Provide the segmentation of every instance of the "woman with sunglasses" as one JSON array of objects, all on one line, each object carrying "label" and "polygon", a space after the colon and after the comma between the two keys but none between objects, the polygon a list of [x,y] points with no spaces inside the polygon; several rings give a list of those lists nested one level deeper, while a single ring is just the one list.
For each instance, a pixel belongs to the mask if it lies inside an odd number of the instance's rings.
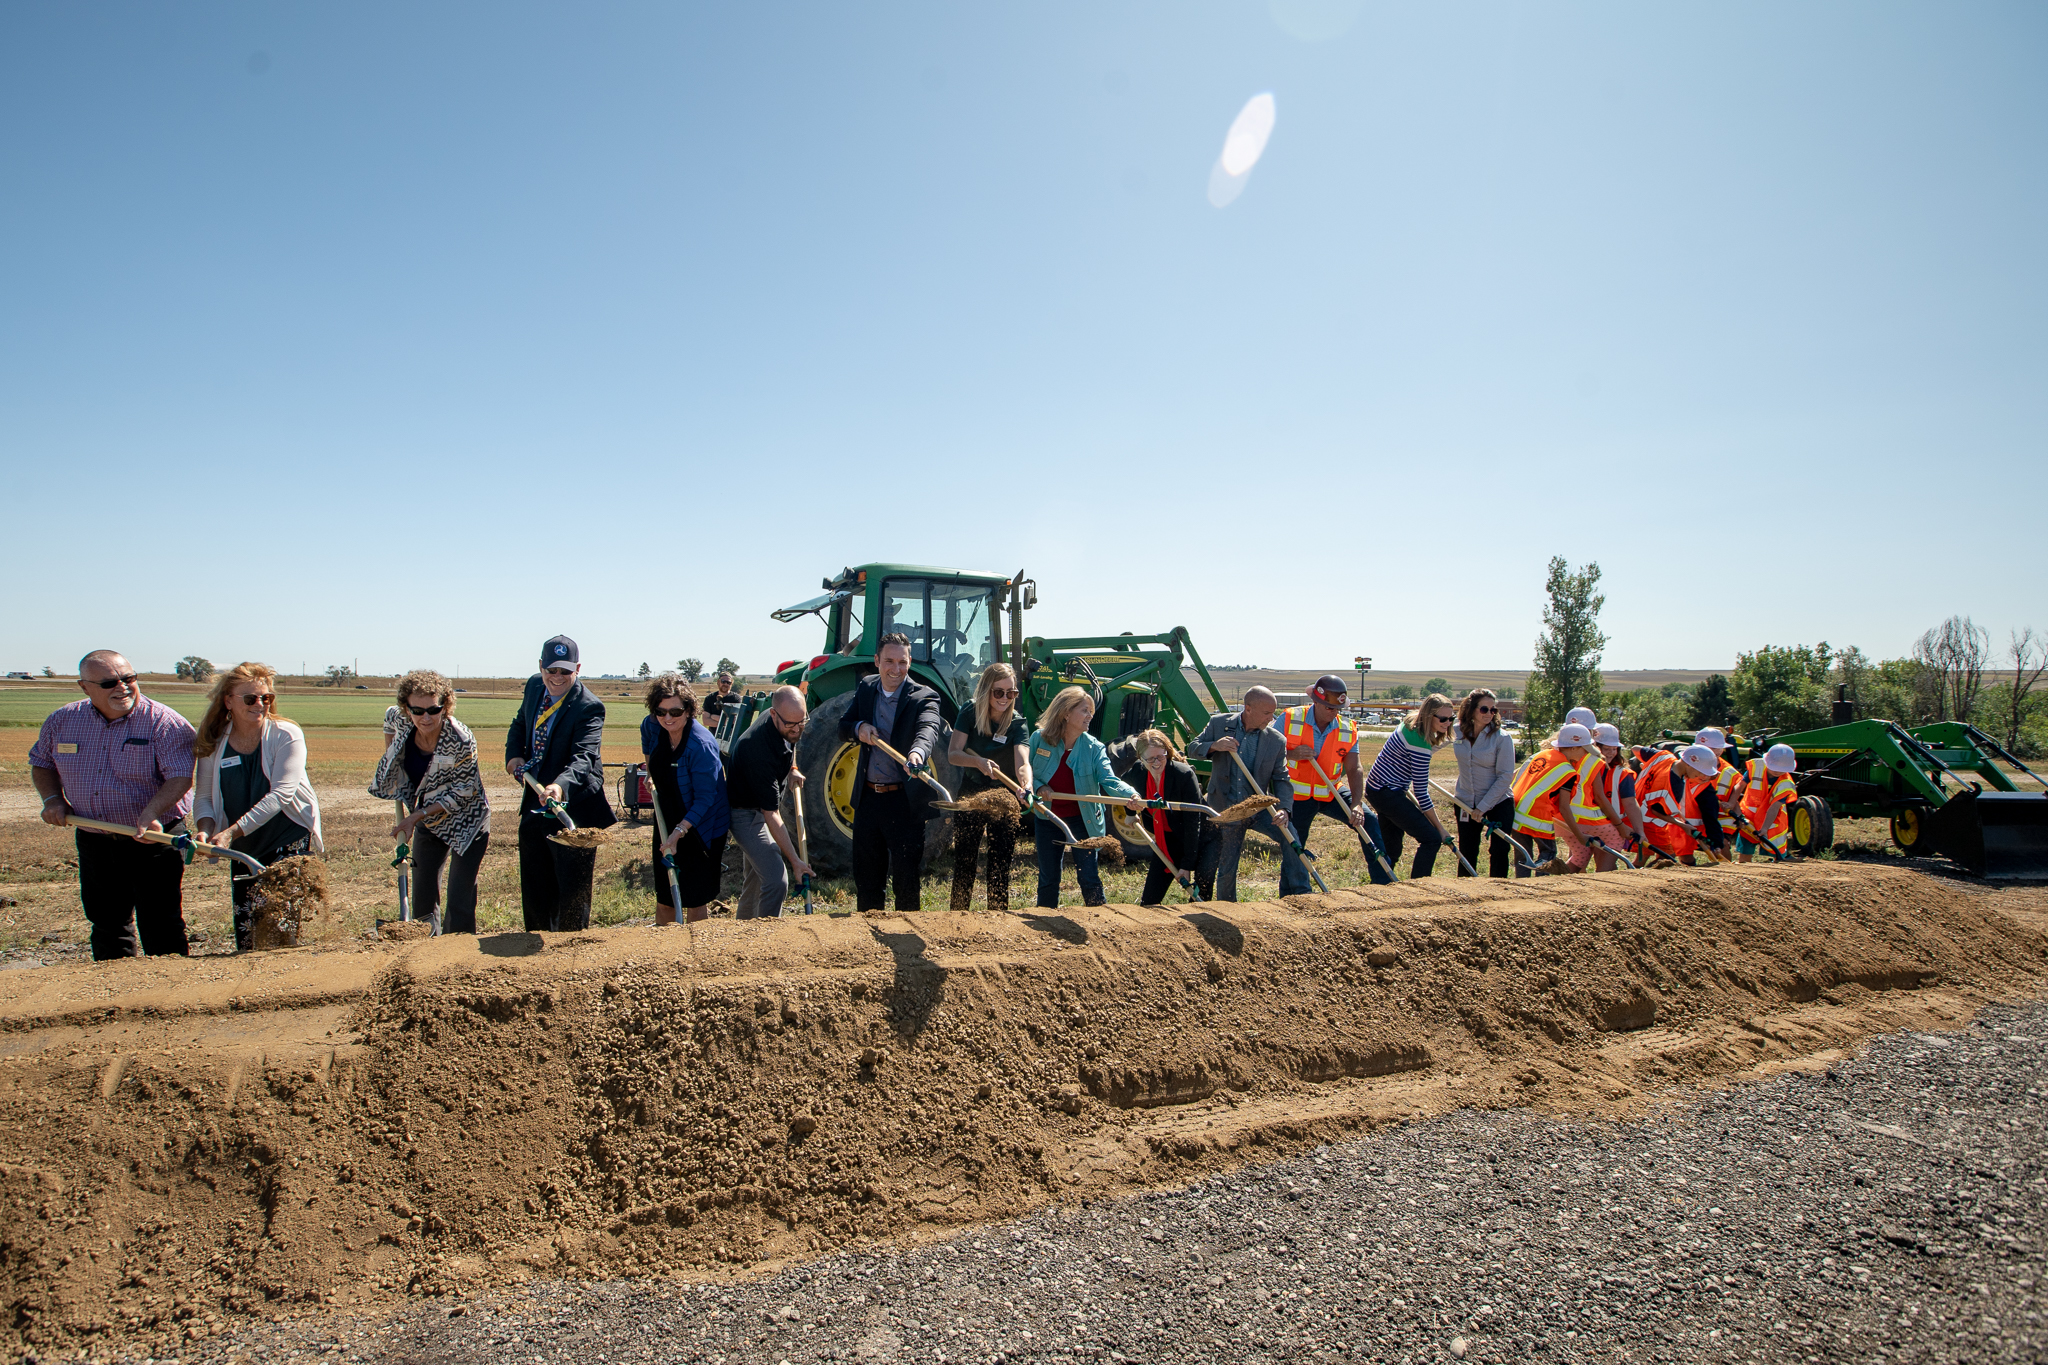
[{"label": "woman with sunglasses", "polygon": [[[1461,805],[1457,828],[1458,843],[1465,862],[1476,865],[1482,830],[1489,821],[1495,826],[1489,845],[1489,876],[1505,879],[1509,876],[1511,844],[1505,831],[1512,827],[1515,811],[1512,787],[1516,761],[1513,739],[1501,728],[1499,704],[1494,692],[1476,688],[1460,703],[1452,748],[1458,767],[1456,794]],[[1457,875],[1466,875],[1462,864]]]},{"label": "woman with sunglasses", "polygon": [[[1030,770],[1027,742],[1031,730],[1016,707],[1020,692],[1014,671],[1008,663],[993,663],[983,670],[977,679],[970,723],[952,729],[947,761],[962,769],[960,800],[994,789],[1009,792],[1011,788],[999,782],[998,771],[1006,771],[1019,786],[1029,790]],[[994,819],[968,810],[953,814],[953,874],[951,909],[965,912],[970,906],[983,833],[988,837],[988,855],[985,908],[1006,912],[1018,825],[1014,818]]]},{"label": "woman with sunglasses", "polygon": [[720,891],[723,857],[731,826],[725,769],[714,735],[699,721],[699,700],[683,675],[672,670],[658,675],[649,682],[645,702],[651,718],[642,722],[642,747],[668,835],[664,842],[658,828],[653,836],[657,925],[674,925],[677,915],[668,881],[660,867],[663,857],[673,856],[685,923],[705,920]]},{"label": "woman with sunglasses", "polygon": [[[216,681],[195,740],[194,808],[198,842],[230,847],[266,865],[286,857],[323,852],[318,799],[306,774],[306,742],[301,728],[274,712],[276,673],[266,665],[246,661],[222,673]],[[247,902],[255,875],[238,862],[231,865],[232,921],[238,950],[252,948],[253,917]]]},{"label": "woman with sunglasses", "polygon": [[[409,810],[390,827],[390,836],[411,846],[415,917],[433,925],[437,933],[476,933],[477,875],[488,848],[490,810],[478,762],[478,747],[471,731],[453,716],[455,692],[449,679],[433,670],[413,670],[397,684],[398,703],[386,714],[392,735],[368,790],[374,797],[405,802]],[[445,916],[441,913],[440,872],[445,862],[448,867]]]},{"label": "woman with sunglasses", "polygon": [[1436,855],[1446,837],[1437,820],[1428,776],[1435,749],[1452,738],[1457,713],[1447,697],[1432,692],[1384,744],[1366,779],[1365,797],[1379,814],[1387,860],[1391,865],[1399,861],[1404,834],[1416,838],[1417,847],[1410,873],[1411,879],[1432,876]]}]

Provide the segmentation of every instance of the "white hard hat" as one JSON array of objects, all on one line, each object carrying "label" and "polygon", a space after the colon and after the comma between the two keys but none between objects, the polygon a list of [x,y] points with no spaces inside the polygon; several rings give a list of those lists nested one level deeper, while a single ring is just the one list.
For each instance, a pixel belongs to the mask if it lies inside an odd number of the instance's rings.
[{"label": "white hard hat", "polygon": [[1589,745],[1592,735],[1586,726],[1575,723],[1567,723],[1558,731],[1554,741],[1555,746],[1559,748]]},{"label": "white hard hat", "polygon": [[1568,712],[1565,718],[1567,724],[1576,724],[1586,727],[1590,733],[1597,720],[1596,714],[1592,709],[1585,707],[1575,707]]},{"label": "white hard hat", "polygon": [[1712,750],[1701,744],[1694,744],[1683,750],[1681,756],[1684,762],[1696,772],[1705,777],[1712,777],[1718,772],[1719,760]]},{"label": "white hard hat", "polygon": [[1593,727],[1592,734],[1592,740],[1595,744],[1603,746],[1620,746],[1621,738],[1617,727],[1610,723],[1601,723]]},{"label": "white hard hat", "polygon": [[1709,727],[1699,730],[1696,734],[1696,743],[1711,749],[1718,753],[1726,748],[1728,743],[1725,733],[1721,729]]},{"label": "white hard hat", "polygon": [[1797,766],[1797,756],[1792,747],[1785,744],[1773,744],[1765,754],[1765,764],[1768,771],[1781,774],[1793,772]]}]

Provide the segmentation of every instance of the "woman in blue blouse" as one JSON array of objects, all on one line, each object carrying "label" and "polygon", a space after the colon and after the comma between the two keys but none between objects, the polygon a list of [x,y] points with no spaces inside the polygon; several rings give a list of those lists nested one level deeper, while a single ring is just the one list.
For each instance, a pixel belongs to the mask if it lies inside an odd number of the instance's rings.
[{"label": "woman in blue blouse", "polygon": [[[725,774],[716,739],[698,719],[699,701],[685,679],[678,673],[665,673],[650,681],[646,701],[654,725],[643,724],[643,748],[647,751],[649,772],[670,830],[657,853],[674,856],[684,922],[702,921],[719,892],[724,849],[730,826]],[[674,924],[678,908],[663,904],[669,895],[665,877],[656,872],[657,924]]]},{"label": "woman in blue blouse", "polygon": [[[1107,821],[1101,804],[1076,802],[1061,796],[1106,794],[1130,799],[1127,804],[1135,814],[1145,808],[1136,791],[1113,774],[1104,743],[1087,731],[1096,709],[1090,694],[1076,685],[1058,693],[1040,716],[1040,726],[1027,741],[1035,793],[1068,825],[1083,824],[1089,838],[1103,835]],[[1038,870],[1037,907],[1050,908],[1058,906],[1062,859],[1067,849],[1056,825],[1040,816],[1034,819]],[[1085,905],[1096,906],[1106,903],[1095,851],[1075,849],[1072,854]]]}]

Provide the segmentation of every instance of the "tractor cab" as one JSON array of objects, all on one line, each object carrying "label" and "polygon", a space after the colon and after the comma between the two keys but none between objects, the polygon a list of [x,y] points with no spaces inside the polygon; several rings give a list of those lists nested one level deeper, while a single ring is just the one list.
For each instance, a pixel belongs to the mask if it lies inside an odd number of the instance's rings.
[{"label": "tractor cab", "polygon": [[1000,623],[1006,604],[1016,613],[1035,603],[1035,588],[1020,576],[921,566],[873,564],[848,569],[822,582],[823,594],[772,613],[774,620],[788,622],[816,614],[825,626],[824,651],[807,662],[789,660],[778,673],[777,681],[803,684],[814,704],[848,690],[873,669],[873,659],[883,635],[898,632],[909,639],[913,677],[940,692],[948,722],[971,702],[977,677],[984,668],[1007,657]]}]

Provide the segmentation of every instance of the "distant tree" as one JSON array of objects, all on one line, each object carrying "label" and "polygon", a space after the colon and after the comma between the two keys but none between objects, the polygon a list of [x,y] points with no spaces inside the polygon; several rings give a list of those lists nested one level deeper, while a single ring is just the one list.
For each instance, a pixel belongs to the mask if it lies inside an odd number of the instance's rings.
[{"label": "distant tree", "polygon": [[45,664],[42,670],[43,677],[54,677],[55,675],[53,668]]},{"label": "distant tree", "polygon": [[1596,699],[1603,687],[1599,667],[1607,637],[1599,629],[1598,616],[1605,599],[1596,590],[1602,573],[1596,561],[1573,572],[1560,555],[1549,560],[1545,587],[1548,600],[1543,613],[1543,630],[1536,639],[1532,674],[1529,680],[1525,707],[1532,725],[1546,729],[1574,707]]},{"label": "distant tree", "polygon": [[1407,700],[1417,698],[1416,689],[1410,684],[1398,684],[1389,688],[1386,694],[1389,699],[1396,700]]},{"label": "distant tree", "polygon": [[336,665],[329,665],[325,671],[325,686],[340,686],[355,680],[356,674],[352,666]]},{"label": "distant tree", "polygon": [[1659,692],[1661,696],[1668,699],[1673,698],[1689,699],[1692,693],[1692,684],[1681,682],[1672,682],[1663,685]]},{"label": "distant tree", "polygon": [[739,664],[730,658],[723,657],[718,660],[716,671],[732,674],[737,679],[741,671]]},{"label": "distant tree", "polygon": [[1935,720],[1969,720],[1982,684],[1982,674],[1989,657],[1989,635],[1967,616],[1952,616],[1924,633],[1915,646],[1912,658],[1939,676]]},{"label": "distant tree", "polygon": [[640,664],[637,677],[644,679],[649,678],[652,673],[649,663],[644,661]]},{"label": "distant tree", "polygon": [[192,655],[183,658],[175,666],[175,674],[179,679],[202,683],[209,681],[215,671],[211,662],[200,656]]},{"label": "distant tree", "polygon": [[1727,677],[1717,673],[1709,676],[1692,692],[1686,718],[1687,725],[1696,730],[1707,727],[1724,728],[1732,723],[1733,715],[1729,695],[1729,686]]},{"label": "distant tree", "polygon": [[1518,699],[1518,692],[1512,687],[1504,687],[1497,690],[1496,695],[1497,699],[1503,701],[1513,701]]},{"label": "distant tree", "polygon": [[696,658],[683,658],[678,661],[677,667],[687,681],[694,683],[700,678],[703,672],[703,664],[701,660]]},{"label": "distant tree", "polygon": [[1621,714],[1616,723],[1625,745],[1650,745],[1661,739],[1663,730],[1681,728],[1685,719],[1685,703],[1678,698],[1667,696],[1659,689],[1645,688],[1623,694],[1608,694],[1619,698]]},{"label": "distant tree", "polygon": [[2041,638],[2030,625],[2023,630],[2012,630],[2006,658],[2014,674],[2012,683],[2002,689],[2004,694],[2001,712],[2006,731],[2005,746],[2013,750],[2019,745],[2021,729],[2029,708],[2029,698],[2044,672],[2048,672],[2048,638]]},{"label": "distant tree", "polygon": [[1452,686],[1447,679],[1440,677],[1432,677],[1423,684],[1423,690],[1425,694],[1436,693],[1448,695]]},{"label": "distant tree", "polygon": [[1826,711],[1822,689],[1829,674],[1831,652],[1825,640],[1816,646],[1763,647],[1753,653],[1738,655],[1737,667],[1729,683],[1729,699],[1745,733],[1764,729],[1796,731],[1825,723]]}]

